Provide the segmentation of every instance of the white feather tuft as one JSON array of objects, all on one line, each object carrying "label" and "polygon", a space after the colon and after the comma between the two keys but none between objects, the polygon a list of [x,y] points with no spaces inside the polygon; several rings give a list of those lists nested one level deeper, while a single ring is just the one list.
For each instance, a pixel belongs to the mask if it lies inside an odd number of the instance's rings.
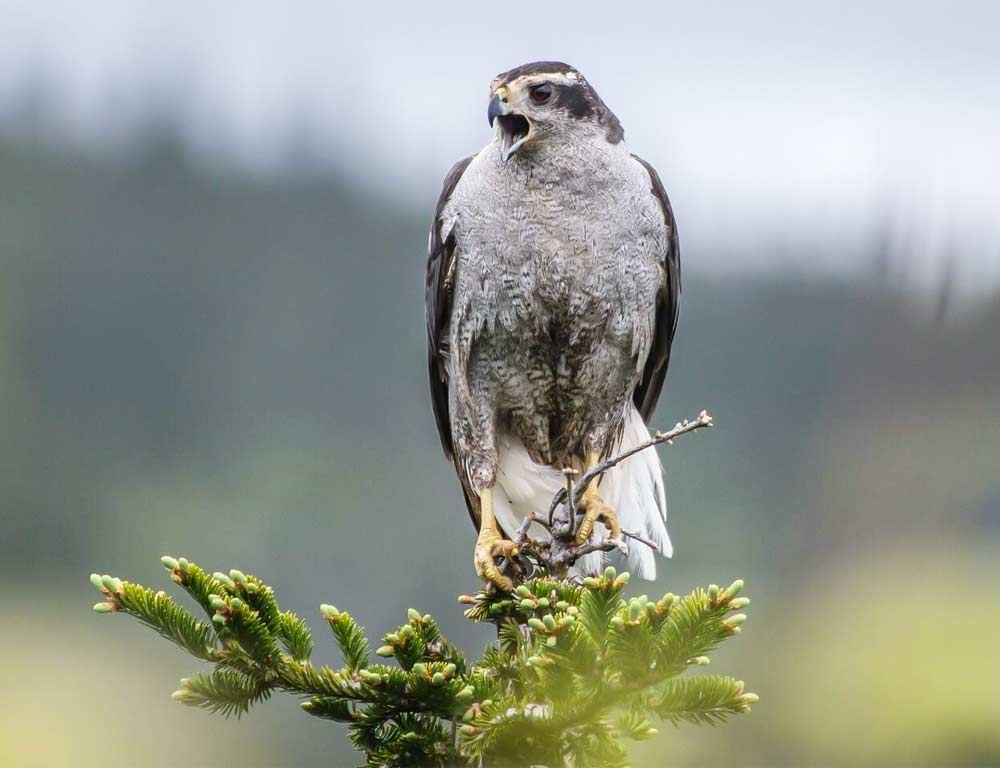
[{"label": "white feather tuft", "polygon": [[[600,485],[602,498],[617,512],[623,530],[638,533],[656,544],[659,551],[668,558],[672,555],[672,546],[665,524],[667,510],[661,464],[655,448],[650,448],[627,459],[606,473]],[[519,440],[508,434],[501,434],[498,441],[499,462],[496,491],[494,495],[496,516],[504,530],[512,536],[529,512],[545,514],[553,497],[565,483],[560,470],[534,463]],[[628,540],[627,567],[634,576],[649,580],[656,579],[655,554],[644,543]],[[630,404],[626,417],[620,450],[626,450],[648,440],[649,432],[637,410]],[[574,569],[582,574],[598,574],[604,566],[605,557],[599,552],[581,557]],[[539,526],[533,525],[530,531],[532,538],[543,538],[548,534]],[[620,555],[610,557],[610,562],[621,561]],[[606,530],[601,529],[600,535],[606,535]]]},{"label": "white feather tuft", "polygon": [[[662,466],[656,448],[649,448],[630,457],[606,474],[600,486],[603,498],[616,511],[623,530],[637,533],[654,542],[659,552],[667,557],[672,557],[673,549],[665,524],[667,512]],[[627,568],[637,577],[653,581],[656,576],[655,554],[645,544],[631,540],[628,547]],[[649,431],[637,409],[630,404],[626,417],[620,450],[626,450],[649,440]]]}]

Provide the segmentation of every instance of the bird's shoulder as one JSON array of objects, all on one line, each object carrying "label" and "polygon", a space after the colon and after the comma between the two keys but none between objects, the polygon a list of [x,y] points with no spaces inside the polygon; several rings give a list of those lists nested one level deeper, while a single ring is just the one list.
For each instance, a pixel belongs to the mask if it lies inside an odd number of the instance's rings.
[{"label": "bird's shoulder", "polygon": [[666,189],[658,172],[652,164],[634,153],[629,153],[629,161],[637,182],[640,186],[647,199],[659,209],[665,226],[669,229],[674,227],[674,218],[671,204]]},{"label": "bird's shoulder", "polygon": [[466,172],[477,156],[471,155],[455,162],[444,179],[435,209],[430,231],[428,247],[429,257],[433,258],[443,245],[446,234],[442,232],[442,218]]}]

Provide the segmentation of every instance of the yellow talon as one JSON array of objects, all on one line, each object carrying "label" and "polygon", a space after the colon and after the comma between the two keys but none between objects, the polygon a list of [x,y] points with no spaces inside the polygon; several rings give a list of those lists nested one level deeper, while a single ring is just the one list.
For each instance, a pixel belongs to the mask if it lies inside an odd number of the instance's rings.
[{"label": "yellow talon", "polygon": [[513,590],[513,583],[511,579],[501,573],[495,558],[516,556],[518,552],[517,548],[512,541],[502,539],[498,532],[484,529],[480,533],[474,552],[474,563],[477,574],[482,580],[493,584],[507,593]]},{"label": "yellow talon", "polygon": [[518,550],[514,542],[502,538],[497,527],[493,512],[492,489],[486,489],[480,495],[481,520],[480,531],[474,551],[474,564],[477,575],[484,581],[491,583],[507,593],[513,590],[513,581],[501,573],[496,562],[497,558],[517,556]]},{"label": "yellow talon", "polygon": [[621,539],[621,528],[617,517],[613,509],[606,504],[596,492],[587,492],[581,500],[581,509],[584,515],[576,534],[575,543],[581,545],[587,542],[592,534],[595,523],[600,519],[610,530],[610,538]]},{"label": "yellow talon", "polygon": [[[576,534],[575,543],[581,545],[587,542],[592,534],[595,523],[600,520],[609,528],[611,538],[621,539],[621,528],[616,514],[612,508],[605,503],[597,488],[597,481],[595,478],[587,487],[580,502],[580,508],[584,515]],[[587,470],[591,469],[600,459],[596,454],[588,457],[587,462]]]}]

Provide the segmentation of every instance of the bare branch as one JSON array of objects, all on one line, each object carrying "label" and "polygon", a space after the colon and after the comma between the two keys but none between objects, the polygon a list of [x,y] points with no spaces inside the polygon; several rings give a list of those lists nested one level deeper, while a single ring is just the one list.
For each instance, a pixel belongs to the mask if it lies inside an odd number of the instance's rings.
[{"label": "bare branch", "polygon": [[624,543],[621,539],[611,538],[606,538],[597,542],[588,542],[582,545],[576,545],[562,549],[549,560],[552,565],[568,565],[580,557],[598,551],[605,552],[616,550],[623,554],[627,551]]},{"label": "bare branch", "polygon": [[[578,471],[572,468],[563,468],[563,472],[565,479],[565,484],[563,498],[569,498],[571,499],[575,497],[573,480],[578,473]],[[554,501],[549,510],[549,523],[551,528],[553,520],[553,515],[558,503]]]},{"label": "bare branch", "polygon": [[657,545],[653,541],[638,534],[623,530],[621,535],[635,540],[647,546],[655,551],[657,549]]},{"label": "bare branch", "polygon": [[[554,495],[546,517],[531,514],[526,517],[512,539],[520,549],[526,542],[530,544],[527,533],[532,523],[536,523],[548,530],[551,538],[547,547],[532,553],[532,558],[542,568],[556,575],[584,555],[598,551],[606,552],[614,550],[625,551],[624,540],[607,538],[602,541],[588,542],[578,546],[575,542],[576,509],[579,504],[579,495],[591,482],[601,478],[607,471],[633,455],[663,443],[671,444],[674,439],[700,429],[713,426],[713,418],[703,410],[695,420],[678,422],[673,429],[665,432],[657,431],[647,440],[599,463],[582,475],[574,469],[564,468],[565,486]],[[636,541],[654,550],[658,547],[654,542],[637,532],[622,531],[622,536]],[[502,565],[501,570],[507,572],[516,565],[508,558]],[[571,499],[573,504],[566,504],[567,499]]]},{"label": "bare branch", "polygon": [[674,439],[682,435],[704,428],[713,426],[713,418],[704,409],[694,421],[685,420],[676,424],[674,428],[666,432],[657,432],[648,440],[596,465],[582,476],[577,486],[586,488],[593,479],[599,478],[610,469],[635,454],[659,444],[665,443],[671,444]]}]

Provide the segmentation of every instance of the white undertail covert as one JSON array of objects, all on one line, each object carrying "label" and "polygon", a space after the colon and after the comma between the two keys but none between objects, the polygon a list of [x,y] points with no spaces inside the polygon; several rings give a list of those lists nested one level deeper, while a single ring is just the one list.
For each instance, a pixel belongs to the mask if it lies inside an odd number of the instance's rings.
[{"label": "white undertail covert", "polygon": [[[665,524],[667,513],[662,465],[655,446],[630,457],[608,471],[600,483],[601,496],[617,514],[623,530],[639,534],[655,543],[660,553],[666,557],[672,557],[672,544]],[[499,462],[494,503],[496,517],[508,535],[513,535],[528,514],[542,515],[546,513],[554,496],[564,485],[563,475],[558,469],[535,463],[519,440],[507,433],[500,435],[498,441]],[[634,576],[648,580],[656,579],[655,554],[646,544],[626,538],[628,546],[627,559],[618,554],[595,552],[580,558],[574,570],[583,575],[597,575],[607,563],[624,564]],[[635,447],[649,439],[649,431],[633,404],[629,403],[621,443],[613,454]],[[607,529],[598,522],[591,540],[600,540],[608,535]],[[534,538],[545,539],[547,532],[534,524],[528,533]]]}]

